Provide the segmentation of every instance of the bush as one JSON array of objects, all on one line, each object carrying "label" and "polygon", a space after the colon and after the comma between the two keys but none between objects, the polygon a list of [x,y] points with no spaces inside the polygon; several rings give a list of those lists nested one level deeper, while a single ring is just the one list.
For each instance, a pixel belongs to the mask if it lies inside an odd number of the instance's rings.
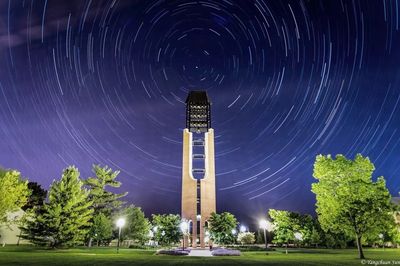
[{"label": "bush", "polygon": [[154,247],[150,246],[135,244],[131,244],[130,246],[129,244],[129,249],[144,249],[142,250],[150,249],[154,249],[152,248]]},{"label": "bush", "polygon": [[237,245],[233,246],[227,246],[227,248],[233,248],[237,249],[241,251],[273,251],[276,250],[270,247],[267,249],[266,250],[265,246],[251,245]]},{"label": "bush", "polygon": [[245,244],[253,244],[255,241],[255,234],[251,232],[242,232],[238,234],[237,240],[240,244],[244,245]]}]

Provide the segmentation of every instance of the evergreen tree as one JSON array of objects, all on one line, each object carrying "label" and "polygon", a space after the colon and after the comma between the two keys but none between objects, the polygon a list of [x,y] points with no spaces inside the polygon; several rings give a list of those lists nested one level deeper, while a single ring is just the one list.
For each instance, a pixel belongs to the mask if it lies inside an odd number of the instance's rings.
[{"label": "evergreen tree", "polygon": [[54,181],[49,191],[48,202],[42,206],[44,207],[34,208],[22,229],[22,237],[36,244],[47,244],[52,247],[71,246],[82,243],[89,229],[93,211],[90,207],[92,203],[88,198],[88,191],[82,188],[83,184],[79,177],[79,171],[72,166],[65,169],[60,181]]},{"label": "evergreen tree", "polygon": [[27,209],[25,214],[20,222],[20,228],[21,232],[19,237],[29,240],[32,243],[36,245],[43,246],[48,245],[49,241],[48,234],[49,236],[48,229],[48,222],[44,218],[45,209],[43,204],[42,206],[36,206],[31,209]]},{"label": "evergreen tree", "polygon": [[118,171],[114,171],[110,168],[108,166],[102,167],[99,165],[93,165],[92,170],[96,177],[91,177],[84,181],[84,183],[89,189],[89,198],[93,203],[92,207],[95,214],[103,213],[110,218],[112,212],[123,204],[123,202],[117,199],[124,197],[127,193],[117,194],[106,190],[106,187],[110,187],[117,188],[121,186],[121,182],[115,180],[120,172]]}]

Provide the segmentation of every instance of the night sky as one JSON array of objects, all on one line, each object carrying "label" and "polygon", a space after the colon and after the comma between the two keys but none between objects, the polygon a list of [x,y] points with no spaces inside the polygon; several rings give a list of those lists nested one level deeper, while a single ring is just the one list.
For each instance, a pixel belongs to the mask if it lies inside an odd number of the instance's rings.
[{"label": "night sky", "polygon": [[24,176],[48,188],[53,179],[59,179],[63,168],[69,165],[76,165],[84,178],[90,176],[92,163],[105,164],[120,171],[121,191],[129,191],[126,201],[142,207],[146,213],[180,213],[182,131],[185,125],[185,100],[189,90],[206,90],[212,102],[212,125],[216,136],[217,210],[234,212],[239,221],[251,224],[271,207],[314,214],[315,195],[310,192],[313,164],[316,154],[343,154],[352,158],[357,152],[370,157],[377,167],[373,177],[384,175],[392,195],[398,195],[400,188],[400,0],[309,1],[217,0],[212,1],[54,0],[0,0],[0,166],[19,169]]}]

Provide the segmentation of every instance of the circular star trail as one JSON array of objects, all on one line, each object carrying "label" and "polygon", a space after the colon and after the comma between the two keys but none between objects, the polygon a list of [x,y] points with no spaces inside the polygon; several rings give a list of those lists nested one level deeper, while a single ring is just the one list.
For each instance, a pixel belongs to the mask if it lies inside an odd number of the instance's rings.
[{"label": "circular star trail", "polygon": [[370,157],[376,167],[376,175],[384,175],[392,195],[399,193],[400,154],[400,55],[399,4],[397,0],[359,1],[238,1],[230,0],[208,1],[85,1],[12,0],[0,2],[0,163],[3,167],[20,169],[23,175],[46,186],[61,175],[61,170],[72,163],[80,169],[82,177],[89,177],[91,164],[105,164],[121,171],[122,191],[130,191],[126,201],[142,206],[147,213],[164,212],[179,213],[182,145],[182,130],[185,125],[185,99],[189,90],[206,90],[212,102],[212,123],[216,136],[217,209],[232,212],[242,219],[256,218],[271,207],[313,213],[314,197],[310,190],[313,162],[317,154],[343,154],[352,158],[357,152]]}]

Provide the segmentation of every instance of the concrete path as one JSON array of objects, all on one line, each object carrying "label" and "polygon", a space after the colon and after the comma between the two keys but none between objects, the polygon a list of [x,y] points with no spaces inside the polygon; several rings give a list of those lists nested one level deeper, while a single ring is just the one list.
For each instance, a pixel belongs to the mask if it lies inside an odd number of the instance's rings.
[{"label": "concrete path", "polygon": [[207,257],[212,256],[211,251],[208,249],[191,249],[191,251],[188,256],[194,256],[203,257]]}]

